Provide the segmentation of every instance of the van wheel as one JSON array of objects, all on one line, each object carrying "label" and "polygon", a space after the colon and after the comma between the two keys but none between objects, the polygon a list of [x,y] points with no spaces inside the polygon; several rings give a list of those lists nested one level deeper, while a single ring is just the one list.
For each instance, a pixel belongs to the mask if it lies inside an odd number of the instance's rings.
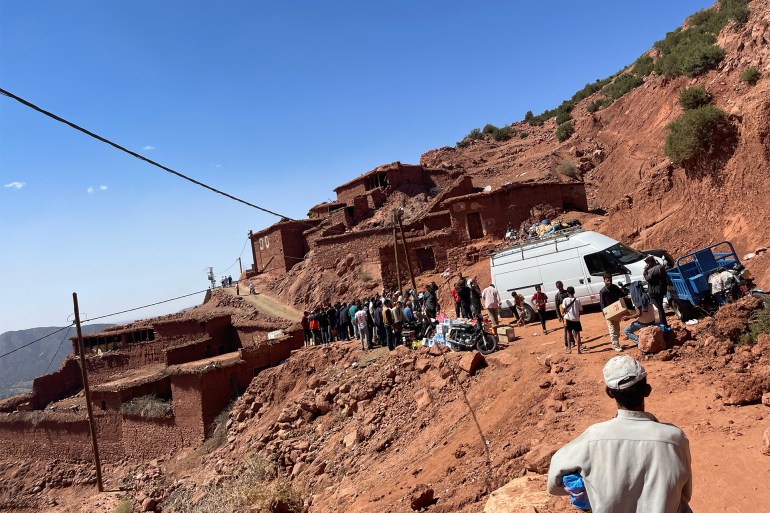
[{"label": "van wheel", "polygon": [[678,319],[684,322],[688,320],[692,317],[692,312],[690,308],[682,303],[676,299],[672,299],[670,302],[670,306],[673,311]]},{"label": "van wheel", "polygon": [[536,314],[534,310],[530,305],[526,304],[524,306],[524,318],[526,323],[530,323],[535,321]]}]

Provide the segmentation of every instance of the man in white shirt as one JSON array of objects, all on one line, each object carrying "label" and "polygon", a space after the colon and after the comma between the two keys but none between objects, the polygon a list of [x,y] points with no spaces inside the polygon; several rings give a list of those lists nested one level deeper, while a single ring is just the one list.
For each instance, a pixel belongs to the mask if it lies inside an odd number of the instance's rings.
[{"label": "man in white shirt", "polygon": [[552,458],[548,476],[548,492],[554,495],[567,495],[562,477],[579,474],[582,478],[593,513],[691,513],[689,502],[692,492],[691,460],[688,440],[680,429],[670,424],[660,423],[652,414],[645,412],[645,399],[653,391],[646,379],[648,374],[639,363],[627,354],[610,359],[603,369],[607,395],[617,402],[618,412],[614,419],[592,425],[580,436],[556,452]]},{"label": "man in white shirt", "polygon": [[481,294],[483,306],[488,312],[494,326],[499,325],[499,312],[501,301],[500,296],[493,283],[483,290]]}]

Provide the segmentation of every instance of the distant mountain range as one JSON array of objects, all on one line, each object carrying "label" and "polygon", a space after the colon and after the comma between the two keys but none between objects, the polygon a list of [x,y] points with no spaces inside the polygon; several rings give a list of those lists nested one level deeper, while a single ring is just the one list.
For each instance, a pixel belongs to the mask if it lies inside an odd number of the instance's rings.
[{"label": "distant mountain range", "polygon": [[[77,334],[74,326],[50,336],[0,359],[0,398],[4,398],[31,390],[33,380],[37,377],[57,370],[66,356],[72,352],[72,346],[68,338]],[[0,334],[0,355],[7,353],[57,330],[62,327],[38,327],[24,330],[11,331]],[[82,330],[84,334],[100,332],[113,324],[89,324],[83,326]]]}]

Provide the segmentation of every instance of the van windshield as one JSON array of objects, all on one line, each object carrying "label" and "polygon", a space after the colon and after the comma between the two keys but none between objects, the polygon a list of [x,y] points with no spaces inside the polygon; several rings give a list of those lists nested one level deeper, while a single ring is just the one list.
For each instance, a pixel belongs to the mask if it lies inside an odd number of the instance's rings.
[{"label": "van windshield", "polygon": [[605,251],[622,264],[629,264],[640,261],[645,258],[645,254],[631,248],[621,243],[618,243],[606,249]]}]

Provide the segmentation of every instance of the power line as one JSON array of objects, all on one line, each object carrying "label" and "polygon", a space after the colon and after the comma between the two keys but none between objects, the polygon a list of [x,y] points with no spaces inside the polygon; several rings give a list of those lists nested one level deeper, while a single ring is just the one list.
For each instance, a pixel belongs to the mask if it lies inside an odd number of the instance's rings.
[{"label": "power line", "polygon": [[[67,330],[61,340],[56,350],[53,354],[51,359],[43,375],[47,374],[50,369],[52,364],[59,352],[64,341],[69,333],[69,330]],[[69,329],[72,326],[68,326]]]},{"label": "power line", "polygon": [[204,188],[233,200],[277,217],[292,221],[296,220],[252,203],[215,188],[185,175],[139,154],[92,132],[74,123],[43,109],[20,97],[15,95],[4,89],[0,88],[0,93],[19,102],[24,105],[89,136],[107,144],[134,157],[139,159],[174,175]]},{"label": "power line", "polygon": [[245,248],[250,241],[248,239],[244,244],[238,258],[226,269],[223,271],[215,273],[220,275],[226,272],[234,266],[242,256],[245,250]]},{"label": "power line", "polygon": [[0,358],[5,357],[22,349],[30,346],[44,339],[62,331],[70,328],[74,323],[69,325],[52,332],[44,336],[30,342],[12,350],[1,355],[0,354]]},{"label": "power line", "polygon": [[82,321],[83,322],[92,322],[96,320],[101,319],[134,311],[162,304],[181,299],[192,296],[209,291],[209,288],[203,290],[172,298],[141,306],[121,311],[103,315]]}]

